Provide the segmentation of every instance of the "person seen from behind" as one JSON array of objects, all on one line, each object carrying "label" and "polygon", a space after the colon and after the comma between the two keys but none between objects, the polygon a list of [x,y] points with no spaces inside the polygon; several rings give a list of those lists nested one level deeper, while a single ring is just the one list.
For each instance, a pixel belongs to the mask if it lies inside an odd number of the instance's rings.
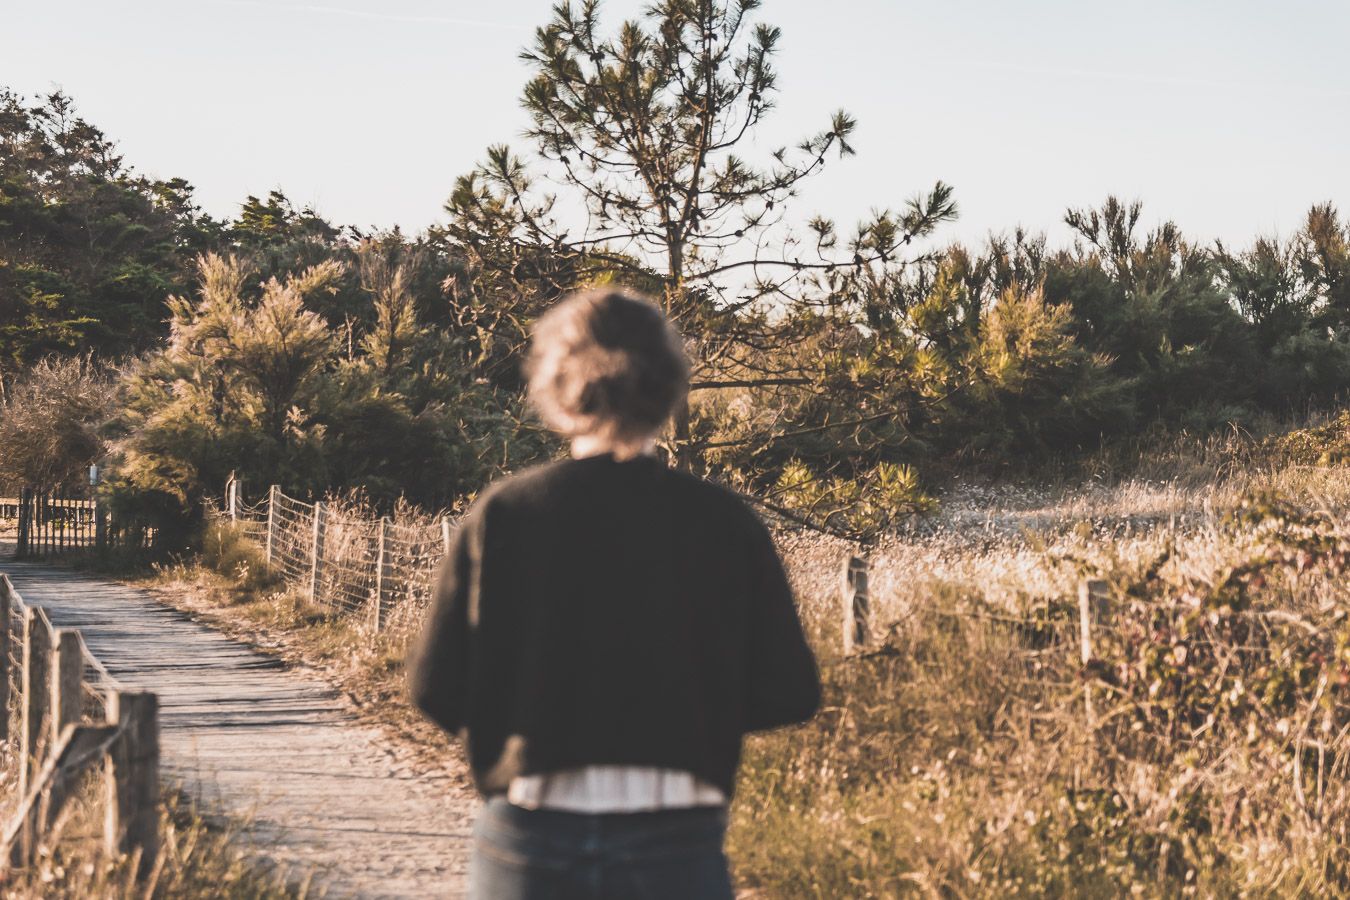
[{"label": "person seen from behind", "polygon": [[411,657],[410,684],[413,701],[435,724],[464,741],[476,785],[487,800],[475,823],[469,897],[514,900],[518,898],[732,898],[732,888],[722,845],[744,734],[807,720],[820,705],[819,679],[779,557],[764,525],[733,493],[663,464],[655,454],[657,437],[689,389],[689,369],[679,336],[655,303],[631,294],[601,289],[573,295],[542,316],[535,329],[527,366],[530,399],[547,424],[571,442],[571,458],[536,467],[493,484],[471,508],[455,533],[423,634]]}]

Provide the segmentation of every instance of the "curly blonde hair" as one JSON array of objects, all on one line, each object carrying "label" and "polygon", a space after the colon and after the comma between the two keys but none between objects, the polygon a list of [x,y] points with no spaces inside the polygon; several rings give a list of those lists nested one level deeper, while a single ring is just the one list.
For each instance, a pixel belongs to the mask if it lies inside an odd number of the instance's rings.
[{"label": "curly blonde hair", "polygon": [[597,289],[575,293],[558,303],[537,321],[526,366],[529,398],[547,425],[565,437],[601,436],[619,441],[656,435],[689,392],[689,366],[681,338],[659,307],[647,298],[620,290]]}]

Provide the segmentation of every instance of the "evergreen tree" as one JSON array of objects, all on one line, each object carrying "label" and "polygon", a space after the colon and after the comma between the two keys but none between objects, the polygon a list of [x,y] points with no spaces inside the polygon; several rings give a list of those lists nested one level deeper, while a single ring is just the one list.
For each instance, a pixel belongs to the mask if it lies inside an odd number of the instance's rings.
[{"label": "evergreen tree", "polygon": [[9,91],[0,91],[0,370],[25,367],[51,351],[73,353],[88,349],[113,356],[146,348],[165,333],[164,298],[183,284],[191,255],[211,244],[218,227],[192,204],[191,187],[181,180],[153,181],[137,175],[125,165],[110,139],[75,113],[71,100],[59,91],[31,104]]},{"label": "evergreen tree", "polygon": [[[805,180],[819,173],[831,155],[850,156],[854,121],[844,112],[835,113],[826,128],[756,165],[747,154],[764,118],[774,108],[777,78],[773,65],[781,32],[774,27],[751,22],[759,0],[662,0],[609,35],[601,26],[598,0],[559,3],[522,58],[534,73],[523,98],[533,122],[529,135],[543,167],[571,189],[562,199],[539,191],[530,166],[503,147],[492,148],[484,165],[458,183],[454,210],[467,221],[495,216],[507,223],[498,230],[507,240],[564,254],[594,272],[618,273],[623,280],[657,278],[665,309],[693,341],[696,358],[694,390],[774,386],[789,380],[805,384],[810,377],[765,363],[762,350],[794,339],[766,315],[741,315],[769,305],[799,304],[818,287],[811,275],[834,276],[870,261],[899,262],[902,248],[956,213],[949,188],[941,184],[898,217],[883,213],[863,223],[845,248],[830,221],[814,220],[805,239],[795,239],[787,227],[791,199]],[[699,454],[686,410],[677,414],[672,449],[686,461]]]},{"label": "evergreen tree", "polygon": [[1109,197],[1100,209],[1069,210],[1065,221],[1080,236],[1074,250],[1057,254],[1046,266],[1045,291],[1050,303],[1068,303],[1074,312],[1075,331],[1084,348],[1109,357],[1114,374],[1133,383],[1135,423],[1160,419],[1208,428],[1229,421],[1247,409],[1255,391],[1251,375],[1259,366],[1251,332],[1219,283],[1219,272],[1211,253],[1187,240],[1174,223],[1166,222],[1142,236],[1138,229],[1142,206]]}]

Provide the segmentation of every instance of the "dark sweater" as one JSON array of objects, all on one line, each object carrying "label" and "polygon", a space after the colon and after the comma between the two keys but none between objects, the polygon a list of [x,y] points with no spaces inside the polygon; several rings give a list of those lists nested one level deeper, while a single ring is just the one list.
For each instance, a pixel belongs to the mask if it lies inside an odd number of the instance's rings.
[{"label": "dark sweater", "polygon": [[595,765],[653,766],[692,772],[731,796],[744,733],[809,719],[819,704],[819,680],[780,560],[765,527],[734,494],[646,457],[623,463],[603,456],[548,464],[497,483],[473,507],[457,529],[421,640],[410,663],[413,701],[439,726],[464,738],[477,785],[485,795],[504,793],[513,777]]}]

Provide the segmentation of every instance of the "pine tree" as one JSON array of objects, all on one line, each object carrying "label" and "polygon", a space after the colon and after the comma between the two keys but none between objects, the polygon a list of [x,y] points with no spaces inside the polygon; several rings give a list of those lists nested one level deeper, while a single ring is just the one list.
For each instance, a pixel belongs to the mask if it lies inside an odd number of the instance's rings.
[{"label": "pine tree", "polygon": [[[559,3],[522,58],[534,73],[522,100],[533,121],[529,135],[543,171],[570,189],[564,198],[542,192],[532,167],[504,147],[493,147],[481,168],[460,180],[451,207],[459,222],[505,221],[495,232],[513,242],[567,256],[586,274],[656,282],[666,311],[693,341],[696,358],[694,390],[810,383],[808,374],[766,364],[765,346],[782,346],[795,337],[762,312],[769,306],[798,305],[849,270],[874,262],[899,263],[904,246],[956,214],[949,187],[940,184],[898,216],[883,213],[862,224],[851,241],[842,242],[829,221],[813,219],[805,239],[792,236],[791,203],[802,183],[819,173],[831,157],[851,156],[854,119],[836,111],[826,128],[756,165],[748,154],[759,127],[774,107],[778,81],[773,65],[781,33],[771,25],[751,23],[759,0],[662,0],[609,35],[603,30],[597,0]],[[676,418],[673,450],[686,461],[698,455],[686,408]]]},{"label": "pine tree", "polygon": [[125,165],[114,144],[101,131],[78,116],[69,97],[58,91],[33,103],[0,88],[0,371],[24,368],[52,351],[73,354],[89,349],[111,356],[144,349],[164,334],[164,298],[186,282],[191,255],[211,240],[218,227],[192,203],[190,185],[179,179],[162,182],[143,178]]}]

